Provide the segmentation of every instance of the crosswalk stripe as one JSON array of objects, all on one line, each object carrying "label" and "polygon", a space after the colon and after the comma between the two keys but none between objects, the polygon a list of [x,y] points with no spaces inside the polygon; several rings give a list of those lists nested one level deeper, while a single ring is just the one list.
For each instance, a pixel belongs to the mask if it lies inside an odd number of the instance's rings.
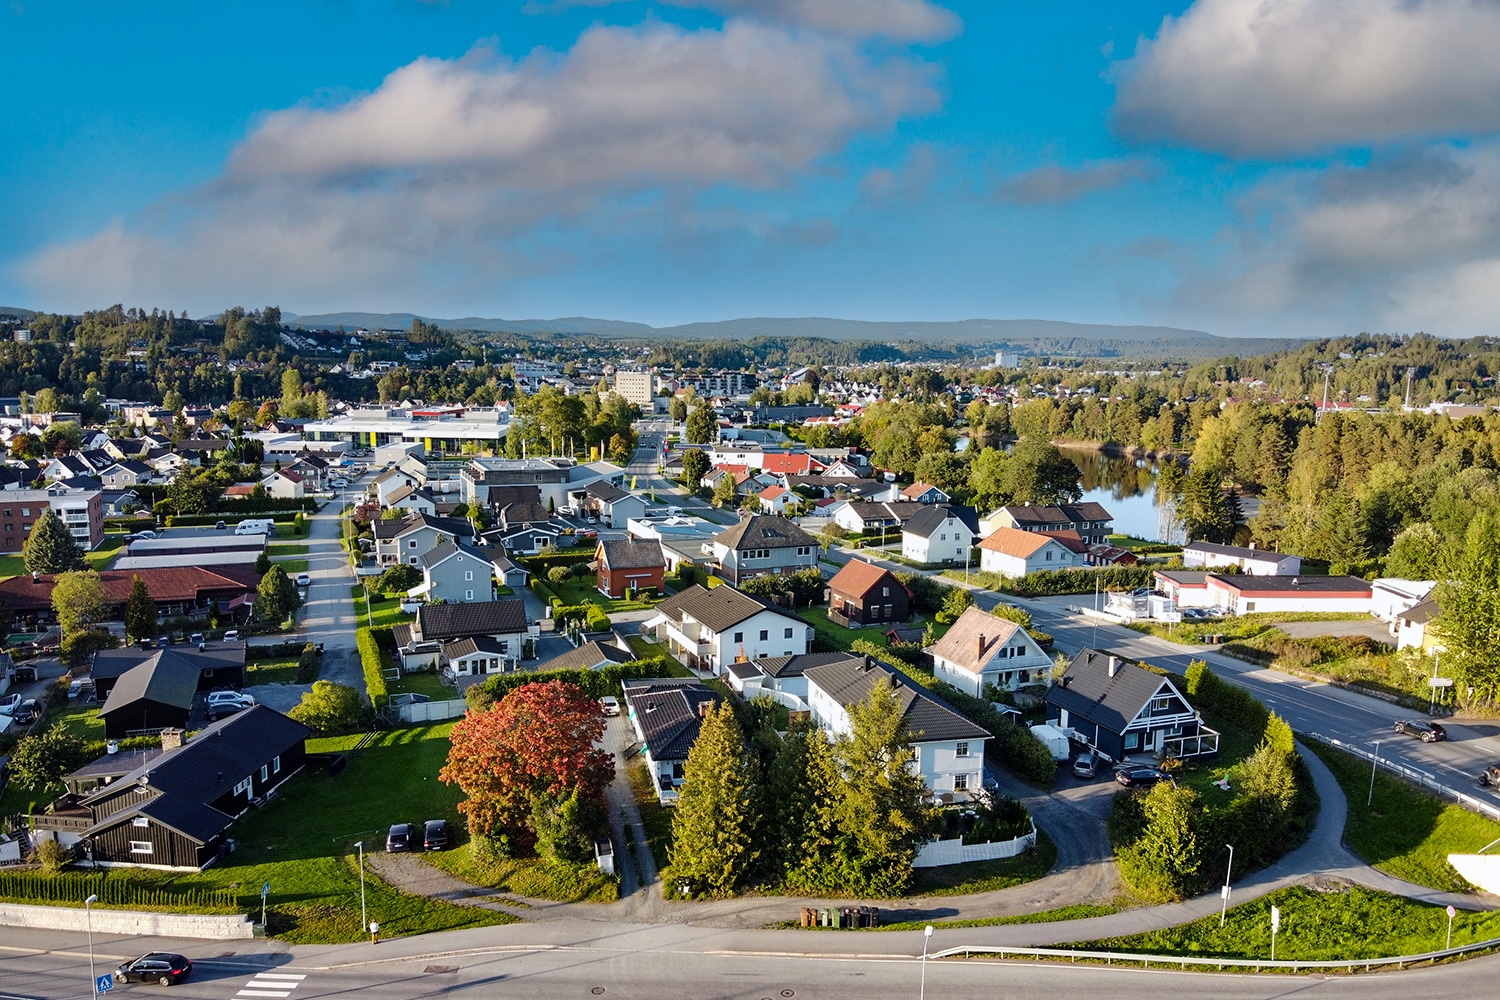
[{"label": "crosswalk stripe", "polygon": [[263,997],[286,998],[290,996],[290,991],[266,991],[245,989],[238,992],[236,996],[245,997]]},{"label": "crosswalk stripe", "polygon": [[301,980],[306,978],[305,974],[286,974],[264,972],[256,974],[256,978],[264,980],[279,979]]}]

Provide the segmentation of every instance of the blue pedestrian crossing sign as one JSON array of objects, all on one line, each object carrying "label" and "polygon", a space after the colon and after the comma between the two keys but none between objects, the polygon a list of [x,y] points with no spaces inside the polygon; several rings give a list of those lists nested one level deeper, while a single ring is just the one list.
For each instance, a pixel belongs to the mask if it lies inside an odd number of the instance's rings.
[{"label": "blue pedestrian crossing sign", "polygon": [[114,981],[112,975],[104,975],[96,977],[96,995],[110,991],[114,985]]}]

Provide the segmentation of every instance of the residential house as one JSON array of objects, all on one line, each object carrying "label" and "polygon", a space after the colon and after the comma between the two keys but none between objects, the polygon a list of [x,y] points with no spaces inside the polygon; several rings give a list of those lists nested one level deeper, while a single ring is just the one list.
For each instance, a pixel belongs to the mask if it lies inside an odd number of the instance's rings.
[{"label": "residential house", "polygon": [[964,565],[968,562],[977,534],[977,519],[973,508],[941,504],[923,505],[923,510],[908,520],[902,527],[902,554],[905,559],[924,565]]},{"label": "residential house", "polygon": [[762,512],[779,516],[786,516],[788,505],[796,505],[801,498],[781,485],[773,485],[765,488],[759,493],[758,498]]},{"label": "residential house", "polygon": [[925,505],[910,501],[901,502],[848,500],[835,505],[828,511],[828,516],[843,529],[852,533],[897,529],[925,509]]},{"label": "residential house", "polygon": [[99,713],[105,724],[105,737],[115,739],[186,726],[197,693],[223,688],[241,689],[245,678],[245,643],[213,643],[213,647],[201,650],[186,646],[146,650],[131,648],[101,651],[94,655],[91,671],[97,696],[104,701]]},{"label": "residential house", "polygon": [[868,657],[846,654],[843,659],[804,669],[808,690],[807,702],[818,726],[834,738],[851,733],[850,708],[867,701],[878,683],[890,686],[902,711],[905,733],[915,753],[914,767],[934,795],[961,802],[978,793],[982,787],[984,751],[989,732],[931,696],[914,681],[890,665]]},{"label": "residential house", "polygon": [[435,516],[437,512],[437,504],[435,499],[424,491],[411,486],[402,486],[388,493],[384,505],[385,509],[400,509]]},{"label": "residential house", "polygon": [[[49,812],[31,817],[35,836],[58,840],[66,845],[77,844],[83,864],[96,867],[133,866],[178,870],[201,869],[224,857],[231,848],[226,835],[237,818],[269,797],[306,763],[305,741],[312,732],[306,726],[262,705],[212,723],[191,737],[174,728],[162,733],[163,750],[151,755],[111,754],[69,776],[68,785],[91,786],[86,793],[71,792],[54,802]],[[126,763],[135,768],[120,773]]]},{"label": "residential house", "polygon": [[807,652],[815,631],[804,620],[784,608],[760,600],[727,585],[709,589],[696,584],[663,601],[640,626],[642,634],[653,633],[659,642],[666,643],[671,654],[689,667],[716,674],[722,673],[729,663],[771,656],[791,656]]},{"label": "residential house", "polygon": [[1001,527],[980,542],[980,570],[1017,578],[1042,570],[1075,568],[1085,564],[1080,555],[1061,539],[1049,533],[1035,533],[1015,528]]},{"label": "residential house", "polygon": [[575,510],[586,516],[591,515],[606,526],[622,530],[630,519],[644,517],[648,506],[646,499],[614,485],[604,478],[590,482],[582,491],[571,491],[569,495]]},{"label": "residential house", "polygon": [[1182,757],[1192,757],[1217,753],[1219,734],[1205,725],[1179,687],[1180,678],[1154,672],[1111,652],[1086,648],[1078,654],[1046,694],[1049,722],[1065,730],[1072,730],[1076,738],[1112,761],[1120,761],[1130,754],[1149,753]]},{"label": "residential house", "polygon": [[696,679],[630,679],[622,682],[627,719],[633,728],[659,800],[664,804],[675,804],[684,778],[684,768],[689,753],[701,730],[702,719],[718,700],[715,694]]},{"label": "residential house", "polygon": [[1371,613],[1382,620],[1393,624],[1403,611],[1409,610],[1427,598],[1435,588],[1435,581],[1415,581],[1396,578],[1378,578],[1372,582],[1372,600]]},{"label": "residential house", "polygon": [[155,477],[154,470],[144,462],[134,459],[124,459],[109,466],[100,471],[99,478],[105,488],[112,490],[124,489],[152,481]]},{"label": "residential house", "polygon": [[1424,651],[1442,650],[1443,646],[1430,625],[1440,614],[1442,609],[1434,597],[1430,596],[1414,606],[1399,613],[1392,624],[1392,630],[1396,638],[1397,649],[1418,649]]},{"label": "residential house", "polygon": [[1104,543],[1112,532],[1113,517],[1100,503],[1089,502],[1051,506],[1039,505],[1011,505],[996,510],[979,527],[986,536],[1001,527],[1037,532],[1075,531],[1087,545]]},{"label": "residential house", "polygon": [[829,618],[849,628],[906,621],[910,616],[910,592],[890,571],[860,559],[854,559],[847,562],[829,582]]},{"label": "residential house", "polygon": [[1369,613],[1373,591],[1370,582],[1350,576],[1276,576],[1222,575],[1211,573],[1206,576],[1207,596],[1211,605],[1231,614],[1279,612],[1308,612]]},{"label": "residential house", "polygon": [[[231,615],[247,612],[259,580],[252,567],[221,567],[211,570],[198,566],[144,568],[131,571],[106,570],[99,573],[113,619],[119,620],[136,576],[142,578],[162,617],[207,615],[212,610]],[[50,622],[54,616],[51,598],[55,577],[48,573],[34,578],[24,574],[0,581],[0,605],[20,619],[32,622]]]},{"label": "residential house", "polygon": [[986,697],[986,692],[992,689],[1012,692],[1029,685],[1048,683],[1053,664],[1050,657],[1022,626],[975,607],[969,607],[938,642],[924,650],[932,657],[935,676],[976,697]]},{"label": "residential house", "polygon": [[652,591],[659,594],[664,592],[665,560],[660,542],[631,536],[625,539],[599,541],[596,551],[596,586],[601,593],[612,598],[621,598],[631,591]]},{"label": "residential house", "polygon": [[457,676],[479,676],[492,673],[509,672],[518,668],[520,660],[518,649],[507,640],[502,640],[483,635],[475,635],[449,640],[438,645],[445,673]]},{"label": "residential house", "polygon": [[140,496],[133,489],[113,490],[105,489],[102,493],[102,513],[105,518],[123,516],[140,508],[142,504]]},{"label": "residential house", "polygon": [[305,480],[301,474],[287,469],[282,469],[274,472],[263,480],[262,482],[270,496],[276,499],[301,499],[305,494]]},{"label": "residential house", "polygon": [[421,478],[413,472],[398,467],[386,470],[375,476],[366,489],[367,493],[375,498],[382,508],[390,506],[390,496],[398,490],[413,489],[421,487]]},{"label": "residential house", "polygon": [[937,486],[919,481],[903,489],[901,495],[904,500],[910,501],[922,504],[947,504],[951,499],[948,493]]},{"label": "residential house", "polygon": [[230,440],[215,438],[188,438],[178,441],[174,448],[194,465],[200,467],[211,464],[230,448]]},{"label": "residential house", "polygon": [[421,556],[419,564],[423,574],[423,583],[412,591],[411,596],[420,596],[429,601],[445,601],[453,603],[493,600],[494,596],[493,578],[500,577],[506,586],[524,586],[527,573],[504,556],[502,551],[492,546],[477,546],[450,538],[440,542]]},{"label": "residential house", "polygon": [[402,563],[420,565],[420,557],[443,541],[457,539],[470,540],[474,539],[474,528],[468,520],[434,517],[417,511],[399,519],[378,519],[371,522],[371,529],[375,539],[377,564],[386,567]]},{"label": "residential house", "polygon": [[789,519],[770,515],[750,515],[741,517],[738,523],[713,537],[712,543],[717,575],[734,584],[762,575],[785,575],[818,566],[819,543]]},{"label": "residential house", "polygon": [[398,625],[392,629],[405,670],[420,669],[438,663],[444,644],[458,640],[485,637],[494,640],[495,655],[520,658],[528,628],[523,600],[517,596],[494,600],[455,604],[424,605],[418,609],[416,621],[409,625]]},{"label": "residential house", "polygon": [[1238,567],[1244,574],[1258,576],[1294,576],[1300,574],[1301,556],[1277,553],[1255,548],[1253,544],[1249,548],[1198,541],[1187,543],[1183,550],[1183,566],[1187,569],[1203,568],[1210,571],[1216,568]]},{"label": "residential house", "polygon": [[626,639],[614,633],[609,641],[592,640],[537,665],[535,669],[539,671],[552,671],[565,669],[594,670],[635,660],[639,658]]}]

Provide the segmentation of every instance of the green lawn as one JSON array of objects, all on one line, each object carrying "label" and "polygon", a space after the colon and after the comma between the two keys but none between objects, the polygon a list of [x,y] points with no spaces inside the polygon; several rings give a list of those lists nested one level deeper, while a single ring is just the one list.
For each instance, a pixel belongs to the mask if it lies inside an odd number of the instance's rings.
[{"label": "green lawn", "polygon": [[[176,885],[240,886],[248,906],[258,905],[258,887],[270,882],[270,931],[290,943],[352,942],[362,938],[359,903],[360,885],[353,843],[363,840],[368,850],[382,850],[384,834],[391,823],[443,818],[457,826],[459,789],[437,781],[437,772],[447,758],[449,724],[388,730],[352,759],[345,772],[334,778],[314,768],[295,776],[273,803],[244,817],[235,827],[236,852],[223,864],[177,877]],[[370,918],[379,922],[385,935],[395,936],[511,922],[511,918],[481,908],[463,907],[397,892],[366,869],[365,884]],[[328,752],[351,747],[360,736],[309,740],[309,751]]]},{"label": "green lawn", "polygon": [[[409,614],[400,612],[400,598],[371,595],[368,603],[369,615],[364,622],[371,627],[380,627],[413,622],[416,617],[414,613]],[[363,585],[355,585],[351,591],[357,613],[363,614],[366,608],[365,593]]]},{"label": "green lawn", "polygon": [[309,548],[308,544],[294,543],[276,543],[267,545],[266,551],[268,556],[272,558],[308,554]]},{"label": "green lawn", "polygon": [[1037,844],[1034,850],[1014,858],[969,863],[931,868],[915,869],[910,896],[948,896],[995,891],[1038,879],[1046,875],[1056,863],[1057,849],[1053,841],[1043,832],[1038,829]]},{"label": "green lawn", "polygon": [[592,577],[570,577],[565,583],[558,585],[546,580],[546,586],[555,593],[564,605],[591,604],[598,606],[608,614],[626,611],[644,610],[653,607],[653,602],[627,600],[606,597],[595,588]]},{"label": "green lawn", "polygon": [[668,848],[672,840],[672,808],[659,804],[649,771],[643,760],[635,760],[627,766],[627,775],[641,814],[649,848],[659,873],[668,866]]},{"label": "green lawn", "polygon": [[1108,915],[1120,911],[1125,906],[1112,904],[1077,904],[1034,913],[1027,913],[1000,917],[945,921],[932,921],[922,920],[898,922],[884,925],[877,929],[890,931],[919,930],[929,923],[938,928],[961,928],[1068,921]]},{"label": "green lawn", "polygon": [[426,673],[408,673],[395,680],[387,682],[388,693],[393,695],[400,693],[413,693],[426,695],[434,701],[449,700],[460,697],[452,687],[444,686],[438,674]]},{"label": "green lawn", "polygon": [[472,841],[449,851],[422,855],[424,859],[452,876],[477,885],[530,897],[568,902],[613,902],[619,899],[619,883],[616,877],[603,874],[593,863],[576,866],[533,859],[482,859],[475,856]]},{"label": "green lawn", "polygon": [[[864,639],[881,648],[890,648],[884,633],[886,627],[872,626],[859,629],[848,629],[827,618],[827,606],[810,606],[796,610],[797,615],[814,628],[818,639],[823,640],[831,650],[848,650],[854,641]],[[918,617],[907,623],[902,623],[901,627],[925,628],[928,622],[925,618]],[[933,624],[935,638],[941,638],[950,626],[939,624]]]},{"label": "green lawn", "polygon": [[662,675],[670,677],[689,677],[694,676],[691,671],[670,655],[665,645],[649,642],[641,636],[627,636],[627,641],[639,659],[655,659],[662,663]]},{"label": "green lawn", "polygon": [[20,575],[26,572],[23,556],[19,553],[0,555],[0,578],[7,578]]},{"label": "green lawn", "polygon": [[1333,771],[1350,802],[1343,839],[1355,854],[1378,869],[1398,878],[1435,889],[1463,892],[1474,890],[1446,861],[1449,853],[1474,853],[1500,838],[1500,824],[1454,804],[1445,802],[1384,771],[1376,773],[1372,806],[1365,805],[1370,793],[1371,766],[1366,761],[1311,740],[1308,745]]},{"label": "green lawn", "polygon": [[297,655],[288,657],[254,659],[247,663],[246,685],[295,683],[299,659]]},{"label": "green lawn", "polygon": [[[1186,924],[1146,933],[1067,946],[1083,949],[1207,957],[1267,959],[1270,953],[1270,906],[1277,905],[1282,915],[1277,941],[1277,960],[1333,960],[1390,957],[1444,949],[1449,922],[1444,908],[1336,882],[1325,891],[1298,886],[1286,888],[1229,910],[1225,928],[1216,915]],[[1453,924],[1452,945],[1457,946],[1500,937],[1500,911],[1473,913],[1460,910]]]},{"label": "green lawn", "polygon": [[85,562],[89,568],[98,571],[105,570],[118,554],[124,543],[125,535],[118,535],[113,537],[107,536],[96,549],[85,553]]},{"label": "green lawn", "polygon": [[304,558],[300,559],[287,559],[273,560],[273,564],[280,567],[285,573],[291,576],[308,571],[309,565],[309,560]]},{"label": "green lawn", "polygon": [[[62,700],[48,712],[48,724],[61,725],[84,742],[90,753],[90,759],[104,752],[104,722],[98,715],[99,704],[83,704],[76,701]],[[0,799],[0,817],[44,808],[62,789],[36,790],[11,781]]]},{"label": "green lawn", "polygon": [[1313,612],[1273,612],[1198,622],[1185,622],[1170,626],[1152,621],[1126,623],[1128,628],[1181,644],[1197,644],[1199,634],[1210,633],[1223,635],[1226,641],[1245,640],[1271,630],[1278,623],[1304,621],[1369,621],[1369,614]]}]

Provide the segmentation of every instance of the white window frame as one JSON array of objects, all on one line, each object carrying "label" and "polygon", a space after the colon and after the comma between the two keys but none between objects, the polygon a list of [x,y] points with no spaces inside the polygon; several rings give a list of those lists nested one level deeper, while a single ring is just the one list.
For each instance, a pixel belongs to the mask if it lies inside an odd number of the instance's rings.
[{"label": "white window frame", "polygon": [[232,794],[238,794],[242,792],[248,793],[252,791],[253,785],[251,777],[247,777],[235,785]]},{"label": "white window frame", "polygon": [[149,841],[130,841],[130,854],[152,855],[154,852],[154,845]]},{"label": "white window frame", "polygon": [[272,772],[278,774],[281,772],[282,767],[280,754],[272,759]]},{"label": "white window frame", "polygon": [[956,742],[955,747],[955,757],[962,758],[968,758],[970,755],[970,742],[965,740]]},{"label": "white window frame", "polygon": [[968,791],[969,775],[966,773],[960,773],[953,776],[954,791]]}]

